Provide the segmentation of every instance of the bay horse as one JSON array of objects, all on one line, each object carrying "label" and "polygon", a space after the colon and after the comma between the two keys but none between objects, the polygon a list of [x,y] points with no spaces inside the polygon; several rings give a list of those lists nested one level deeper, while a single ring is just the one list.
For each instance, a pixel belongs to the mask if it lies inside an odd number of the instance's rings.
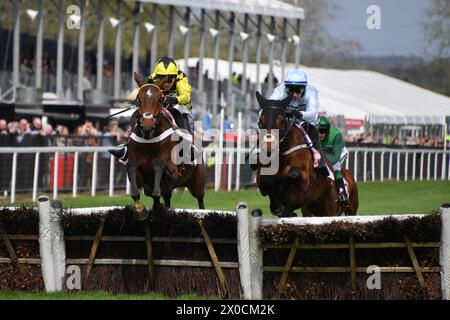
[{"label": "bay horse", "polygon": [[197,199],[199,208],[204,209],[204,198],[206,182],[206,168],[202,161],[196,165],[182,164],[177,163],[172,156],[173,151],[177,149],[178,139],[172,139],[173,135],[182,135],[175,122],[173,117],[163,104],[164,95],[161,89],[168,78],[164,78],[158,83],[147,83],[134,72],[134,78],[139,88],[136,101],[139,111],[137,122],[131,133],[128,150],[127,172],[131,188],[131,196],[134,201],[133,208],[135,218],[139,221],[145,220],[150,215],[140,200],[140,191],[143,187],[145,195],[153,198],[153,210],[158,210],[161,206],[159,197],[163,196],[165,207],[170,208],[173,189],[187,187],[191,194]]},{"label": "bay horse", "polygon": [[[278,152],[279,166],[276,173],[269,175],[260,174],[265,166],[260,164],[256,173],[256,179],[259,190],[263,196],[269,196],[271,213],[280,217],[288,217],[295,216],[294,210],[301,208],[303,216],[336,216],[347,211],[356,214],[357,206],[356,201],[356,208],[341,208],[338,204],[338,195],[332,179],[317,173],[314,167],[314,159],[305,137],[305,130],[295,123],[295,117],[286,114],[286,108],[291,100],[291,95],[282,101],[266,100],[257,91],[256,96],[262,110],[258,122],[259,128],[265,130],[260,147],[265,153]],[[327,162],[328,169],[332,168],[331,164]],[[352,190],[356,184],[351,184]],[[348,170],[344,173],[347,177]]]}]

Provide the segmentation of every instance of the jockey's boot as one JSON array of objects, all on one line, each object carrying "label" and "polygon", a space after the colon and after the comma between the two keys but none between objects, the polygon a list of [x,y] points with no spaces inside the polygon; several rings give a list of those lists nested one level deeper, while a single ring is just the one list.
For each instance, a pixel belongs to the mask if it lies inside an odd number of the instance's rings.
[{"label": "jockey's boot", "polygon": [[121,163],[126,164],[128,160],[128,148],[127,150],[128,140],[127,142],[119,145],[110,149],[108,149],[108,152],[117,158],[118,158]]},{"label": "jockey's boot", "polygon": [[[120,163],[126,164],[128,160],[128,150],[127,145],[128,147],[129,140],[126,142],[110,149],[108,149],[108,152],[117,158],[118,158]],[[139,114],[139,110],[137,109],[130,118],[130,124],[133,129],[136,125]]]},{"label": "jockey's boot", "polygon": [[316,127],[308,123],[307,126],[307,132],[311,139],[314,148],[319,152],[321,159],[317,168],[316,169],[319,174],[323,176],[328,177],[329,176],[329,172],[325,162],[325,160],[321,146],[320,141],[320,136],[318,131]]},{"label": "jockey's boot", "polygon": [[343,178],[338,178],[340,179],[336,179],[335,183],[336,189],[338,193],[338,199],[339,203],[345,206],[346,205],[348,205],[349,201],[349,199]]}]

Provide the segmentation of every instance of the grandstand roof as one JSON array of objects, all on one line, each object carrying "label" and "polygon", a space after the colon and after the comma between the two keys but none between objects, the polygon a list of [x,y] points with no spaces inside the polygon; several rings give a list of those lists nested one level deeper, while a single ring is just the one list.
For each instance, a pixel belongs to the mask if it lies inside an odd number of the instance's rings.
[{"label": "grandstand roof", "polygon": [[269,16],[292,19],[304,19],[304,9],[276,0],[206,0],[202,1],[194,0],[138,0],[145,3],[152,3],[164,5],[171,5],[211,10],[230,11],[239,14],[248,13],[246,14]]},{"label": "grandstand roof", "polygon": [[[347,118],[356,119],[364,119],[373,124],[395,124],[428,125],[440,125],[444,123],[445,116],[450,116],[450,98],[434,92],[380,73],[366,70],[343,70],[303,67],[308,75],[310,83],[315,84],[319,92],[320,110],[330,115],[343,115]],[[219,78],[223,80],[228,77],[228,61],[219,60]],[[253,83],[256,79],[256,64],[247,64],[247,76]],[[209,70],[209,75],[213,75],[214,65],[214,59],[207,58],[203,61],[205,70]],[[263,80],[269,72],[268,64],[262,64],[260,70],[260,79]],[[242,73],[242,62],[233,62],[233,70],[238,74]],[[274,65],[274,74],[280,81],[282,80],[281,69],[280,65]],[[195,66],[198,59],[191,58],[188,65]],[[179,61],[183,66],[183,60]]]}]

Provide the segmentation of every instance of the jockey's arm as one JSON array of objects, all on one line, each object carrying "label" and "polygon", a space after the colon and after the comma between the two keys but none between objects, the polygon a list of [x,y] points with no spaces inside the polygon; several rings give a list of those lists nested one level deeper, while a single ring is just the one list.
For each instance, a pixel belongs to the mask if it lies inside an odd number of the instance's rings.
[{"label": "jockey's arm", "polygon": [[178,94],[178,103],[181,105],[190,105],[191,99],[191,87],[186,76],[182,71],[178,76],[176,87]]},{"label": "jockey's arm", "polygon": [[329,159],[332,164],[339,162],[344,146],[344,142],[342,134],[339,131],[335,136],[333,140],[333,153],[332,151],[330,155],[329,153],[330,158],[331,159]]},{"label": "jockey's arm", "polygon": [[316,124],[318,117],[318,106],[319,108],[318,92],[315,86],[312,85],[308,85],[307,92],[306,103],[306,107],[305,111],[302,111],[303,115],[302,119],[307,122],[312,123],[310,124],[316,125]]}]

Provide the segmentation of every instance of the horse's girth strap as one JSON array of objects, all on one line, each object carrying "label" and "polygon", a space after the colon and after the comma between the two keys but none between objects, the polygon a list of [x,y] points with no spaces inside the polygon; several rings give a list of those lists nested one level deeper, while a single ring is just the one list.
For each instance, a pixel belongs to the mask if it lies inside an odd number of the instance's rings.
[{"label": "horse's girth strap", "polygon": [[287,155],[288,155],[296,151],[304,149],[309,149],[309,148],[307,144],[300,144],[302,145],[298,145],[293,147],[282,153],[280,154],[284,156]]}]

